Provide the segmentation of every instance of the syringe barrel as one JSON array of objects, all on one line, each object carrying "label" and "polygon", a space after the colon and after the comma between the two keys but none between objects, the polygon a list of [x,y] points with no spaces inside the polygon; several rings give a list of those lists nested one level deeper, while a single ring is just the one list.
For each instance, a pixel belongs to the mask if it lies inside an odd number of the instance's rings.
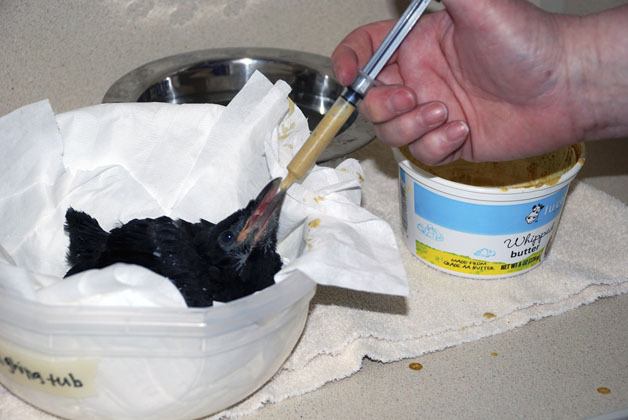
[{"label": "syringe barrel", "polygon": [[322,152],[334,138],[356,109],[356,105],[348,99],[341,95],[337,99],[333,105],[316,127],[307,140],[287,166],[288,174],[283,180],[279,188],[282,190],[287,190],[293,182],[301,178],[311,169]]},{"label": "syringe barrel", "polygon": [[396,23],[391,29],[366,65],[363,67],[350,87],[362,96],[364,96],[382,69],[388,62],[406,36],[412,29],[429,4],[431,0],[413,0]]}]

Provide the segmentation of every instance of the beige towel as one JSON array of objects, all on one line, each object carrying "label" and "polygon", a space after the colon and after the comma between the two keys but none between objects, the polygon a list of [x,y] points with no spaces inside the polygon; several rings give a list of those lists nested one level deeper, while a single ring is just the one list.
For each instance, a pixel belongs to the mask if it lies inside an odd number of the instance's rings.
[{"label": "beige towel", "polygon": [[[365,169],[364,205],[372,212],[390,222],[395,230],[410,283],[410,296],[406,299],[320,286],[313,301],[305,331],[292,355],[272,380],[246,400],[221,414],[234,416],[253,412],[265,403],[276,402],[311,391],[330,381],[349,376],[359,370],[363,357],[388,362],[420,355],[509,330],[533,320],[561,313],[600,298],[628,292],[628,259],[622,246],[628,235],[628,207],[615,198],[582,182],[576,182],[568,196],[561,222],[548,259],[539,267],[525,274],[504,280],[480,281],[464,279],[441,273],[419,262],[402,244],[397,196],[397,168],[389,150],[378,142],[374,142],[356,154]],[[4,390],[0,390],[0,418],[46,418],[50,417],[18,401]],[[485,318],[484,313],[496,314],[494,318]]]}]

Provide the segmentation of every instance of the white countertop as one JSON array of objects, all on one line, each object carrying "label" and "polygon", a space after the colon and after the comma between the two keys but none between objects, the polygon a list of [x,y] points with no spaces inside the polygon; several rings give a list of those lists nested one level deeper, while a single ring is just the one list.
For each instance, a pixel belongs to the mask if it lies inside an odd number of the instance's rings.
[{"label": "white countertop", "polygon": [[[135,0],[105,0],[101,2],[14,0],[0,1],[0,46],[2,91],[0,95],[0,114],[47,97],[57,112],[99,103],[108,87],[119,77],[141,64],[169,55],[200,49],[243,46],[287,48],[328,55],[344,35],[360,24],[394,16],[398,11],[397,1],[356,0],[307,2],[286,0],[209,0],[205,1]],[[540,320],[509,332],[416,358],[424,367],[419,371],[408,369],[409,360],[387,364],[365,360],[362,370],[350,378],[327,385],[317,391],[263,408],[254,418],[484,418],[583,418],[628,408],[628,294],[599,301],[561,315]],[[588,161],[579,178],[615,196],[628,203],[628,140],[594,142],[587,146]],[[609,395],[599,394],[595,389],[601,385],[612,389]]]}]

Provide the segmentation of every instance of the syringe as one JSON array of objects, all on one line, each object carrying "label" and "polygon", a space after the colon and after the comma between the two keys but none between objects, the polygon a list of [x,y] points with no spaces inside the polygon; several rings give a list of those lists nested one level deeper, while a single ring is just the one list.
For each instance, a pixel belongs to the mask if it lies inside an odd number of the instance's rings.
[{"label": "syringe", "polygon": [[375,79],[421,16],[429,4],[431,0],[413,0],[393,27],[386,36],[381,44],[369,61],[363,68],[350,86],[345,89],[313,131],[307,140],[287,166],[288,173],[281,183],[279,189],[286,190],[297,180],[303,177],[313,166],[317,159],[355,110],[358,104],[363,98]]}]

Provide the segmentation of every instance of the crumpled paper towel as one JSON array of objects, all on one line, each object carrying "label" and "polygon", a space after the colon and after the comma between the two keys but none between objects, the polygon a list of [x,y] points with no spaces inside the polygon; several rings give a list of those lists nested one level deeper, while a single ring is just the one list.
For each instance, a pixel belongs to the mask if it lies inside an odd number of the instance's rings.
[{"label": "crumpled paper towel", "polygon": [[[63,230],[65,212],[70,206],[87,212],[97,219],[105,230],[132,219],[165,215],[194,222],[200,218],[217,222],[253,199],[269,180],[286,174],[286,165],[309,135],[308,123],[299,109],[287,98],[290,88],[283,80],[274,84],[256,72],[228,106],[191,104],[106,104],[71,111],[55,117],[46,100],[15,111],[0,120],[5,146],[2,159],[8,166],[0,174],[0,243],[3,249],[0,259],[0,287],[44,303],[139,306],[186,306],[177,289],[166,279],[138,266],[119,264],[105,270],[92,270],[61,280],[68,268],[64,259],[69,240]],[[362,170],[357,160],[347,159],[334,169],[316,166],[303,182],[289,190],[280,218],[279,249],[285,265],[275,278],[279,282],[296,272],[303,273],[315,282],[387,294],[407,295],[407,282],[393,234],[388,224],[360,207]]]}]

